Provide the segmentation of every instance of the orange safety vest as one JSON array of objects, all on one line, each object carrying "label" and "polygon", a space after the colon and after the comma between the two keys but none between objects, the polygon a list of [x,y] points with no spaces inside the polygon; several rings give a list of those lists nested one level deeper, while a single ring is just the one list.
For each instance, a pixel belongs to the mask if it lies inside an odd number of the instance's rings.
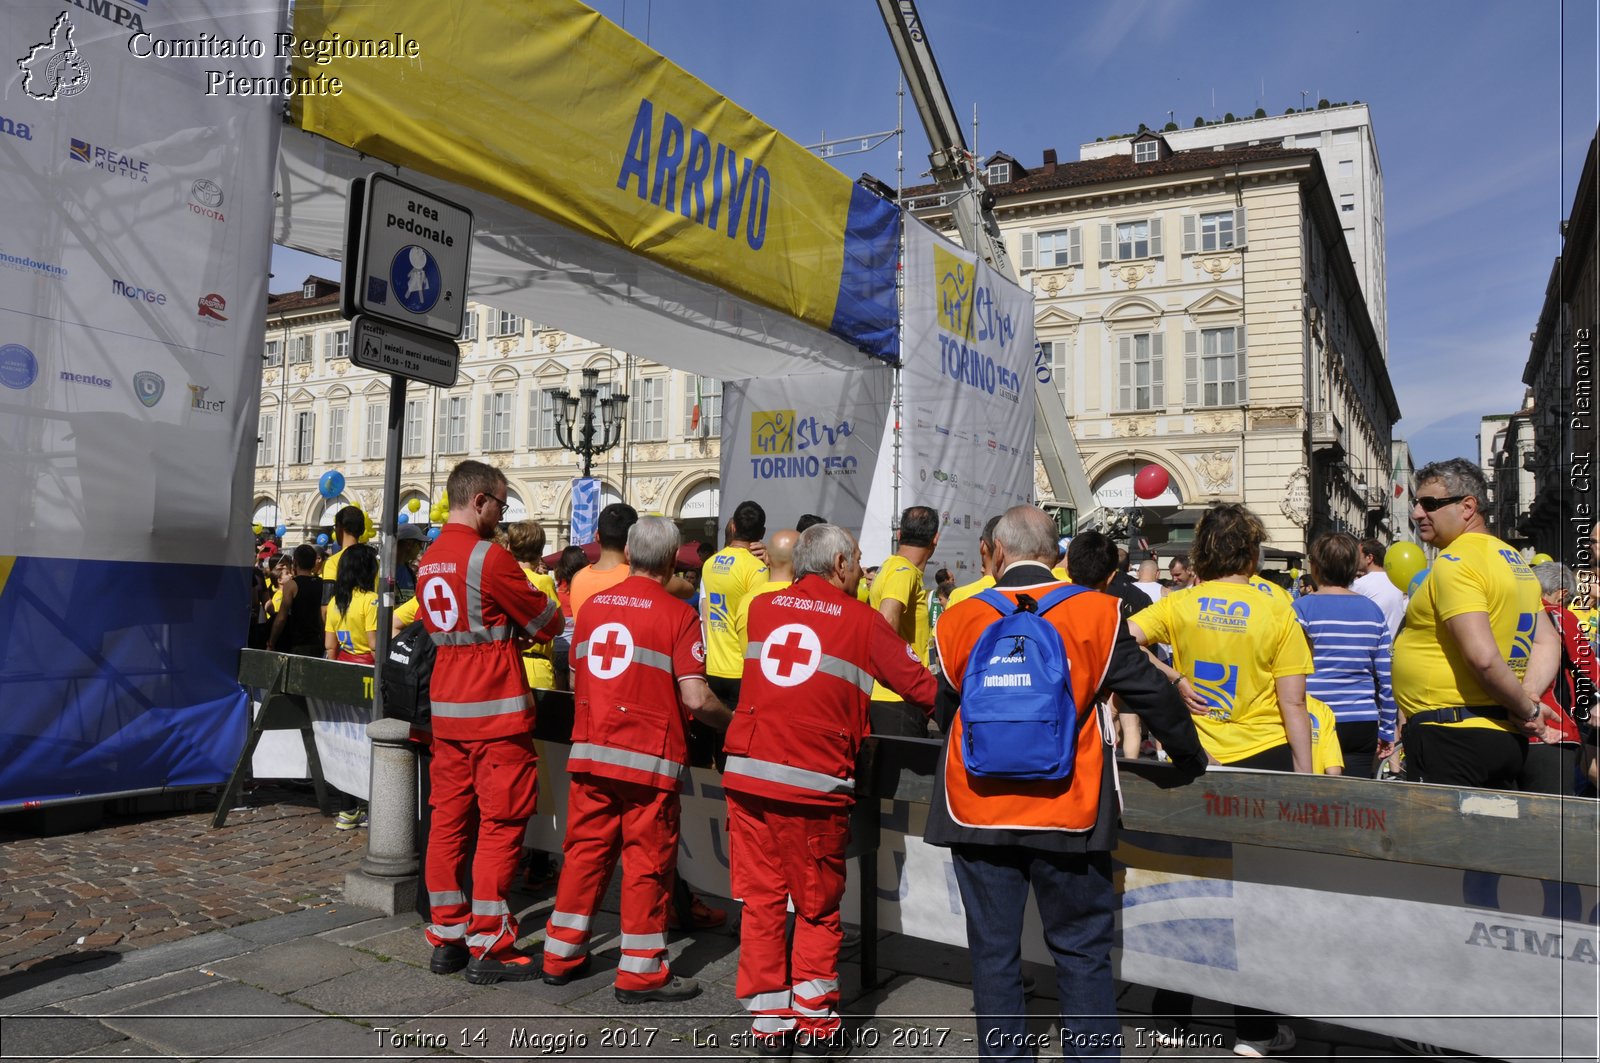
[{"label": "orange safety vest", "polygon": [[[1022,781],[972,777],[966,770],[963,758],[962,723],[959,708],[951,725],[944,766],[944,790],[948,813],[957,825],[976,828],[1086,832],[1093,829],[1098,818],[1102,775],[1108,753],[1105,737],[1109,732],[1095,699],[1109,667],[1120,625],[1119,599],[1091,591],[1062,602],[1043,617],[1061,634],[1069,663],[1073,696],[1081,711],[1073,774],[1064,780]],[[996,610],[977,598],[968,598],[948,608],[940,617],[936,638],[946,677],[959,693],[969,654],[985,627],[999,618]],[[1014,601],[1024,592],[1037,600],[1058,583],[1036,587],[994,588]]]}]

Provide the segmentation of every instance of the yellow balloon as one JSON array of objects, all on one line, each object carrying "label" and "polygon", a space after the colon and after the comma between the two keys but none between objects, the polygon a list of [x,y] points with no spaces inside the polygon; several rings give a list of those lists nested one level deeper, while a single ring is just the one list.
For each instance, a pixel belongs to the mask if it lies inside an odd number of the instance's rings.
[{"label": "yellow balloon", "polygon": [[252,525],[254,534],[259,535],[263,532],[263,526],[258,523]]},{"label": "yellow balloon", "polygon": [[1531,565],[1535,565],[1554,562],[1554,560],[1550,555],[1541,552],[1534,555],[1530,563]]},{"label": "yellow balloon", "polygon": [[1393,584],[1403,593],[1408,593],[1412,579],[1427,566],[1426,556],[1419,545],[1408,542],[1399,542],[1388,548],[1384,562],[1385,573]]},{"label": "yellow balloon", "polygon": [[413,513],[419,511],[421,504],[421,500],[417,498],[412,498],[407,505],[408,510]]}]

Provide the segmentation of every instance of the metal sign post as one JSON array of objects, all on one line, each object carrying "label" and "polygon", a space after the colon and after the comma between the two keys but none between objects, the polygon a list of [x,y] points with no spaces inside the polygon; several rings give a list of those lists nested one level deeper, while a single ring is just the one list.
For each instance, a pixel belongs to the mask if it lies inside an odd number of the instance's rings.
[{"label": "metal sign post", "polygon": [[395,598],[400,470],[408,379],[443,388],[453,386],[458,376],[459,350],[456,345],[465,309],[473,216],[466,208],[381,172],[352,180],[347,204],[345,266],[342,272],[341,311],[351,322],[350,356],[352,364],[391,375],[380,536],[380,594],[374,659],[373,718],[383,718],[381,678],[387,663]]}]

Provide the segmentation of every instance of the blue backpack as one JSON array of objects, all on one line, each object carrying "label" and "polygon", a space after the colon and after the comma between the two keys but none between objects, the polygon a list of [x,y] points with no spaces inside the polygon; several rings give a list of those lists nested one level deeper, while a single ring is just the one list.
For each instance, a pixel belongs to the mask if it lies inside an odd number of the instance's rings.
[{"label": "blue backpack", "polygon": [[1062,780],[1072,775],[1080,715],[1070,686],[1070,665],[1060,633],[1042,616],[1052,608],[1089,588],[1072,584],[1051,591],[1037,602],[1024,594],[1016,604],[994,589],[975,595],[1001,614],[982,631],[969,657],[962,681],[960,708],[964,761],[967,772],[976,777],[1018,780]]}]

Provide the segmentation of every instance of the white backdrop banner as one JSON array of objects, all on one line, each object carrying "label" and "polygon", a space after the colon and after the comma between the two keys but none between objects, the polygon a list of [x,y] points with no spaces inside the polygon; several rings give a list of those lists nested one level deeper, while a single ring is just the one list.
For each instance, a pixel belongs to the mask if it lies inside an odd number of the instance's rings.
[{"label": "white backdrop banner", "polygon": [[942,538],[925,571],[948,567],[959,585],[982,575],[976,541],[987,517],[1033,499],[1034,406],[1033,401],[1035,346],[1033,297],[967,252],[920,223],[908,220],[906,227],[904,364],[902,378],[901,508],[925,504],[941,513]]},{"label": "white backdrop banner", "polygon": [[724,382],[720,490],[725,520],[742,500],[754,500],[765,508],[769,531],[793,526],[801,514],[814,513],[859,535],[865,543],[876,527],[880,535],[888,528],[892,485],[887,478],[875,476],[890,417],[894,371],[886,367],[855,371]]}]

